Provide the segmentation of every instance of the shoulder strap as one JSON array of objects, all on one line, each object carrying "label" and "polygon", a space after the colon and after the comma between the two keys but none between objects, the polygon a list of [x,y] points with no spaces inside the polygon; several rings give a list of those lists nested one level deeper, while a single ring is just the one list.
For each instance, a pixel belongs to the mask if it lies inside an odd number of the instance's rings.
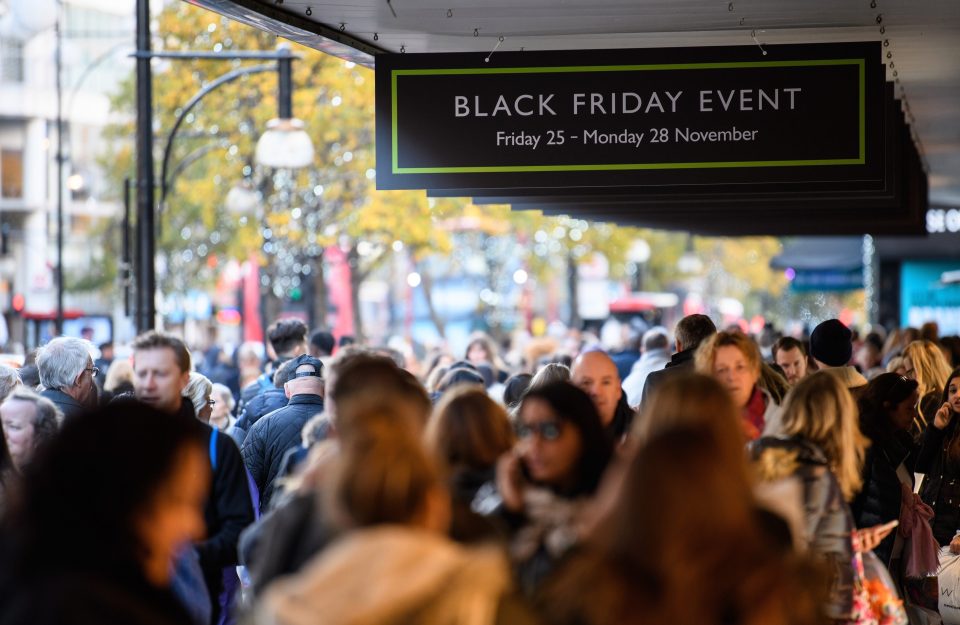
[{"label": "shoulder strap", "polygon": [[216,444],[217,440],[217,428],[212,428],[209,443],[209,452],[212,469],[215,471],[217,468],[217,448]]}]

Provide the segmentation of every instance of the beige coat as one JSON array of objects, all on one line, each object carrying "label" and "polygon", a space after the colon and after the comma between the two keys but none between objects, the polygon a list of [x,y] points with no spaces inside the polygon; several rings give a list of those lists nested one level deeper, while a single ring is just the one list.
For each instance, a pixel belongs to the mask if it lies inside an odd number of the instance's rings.
[{"label": "beige coat", "polygon": [[382,526],[352,532],[332,545],[304,567],[300,574],[280,579],[268,587],[256,613],[255,622],[261,625],[387,625],[406,623],[425,625],[493,625],[502,597],[510,588],[510,574],[505,557],[496,549],[472,549],[456,544],[444,536],[403,526]]}]

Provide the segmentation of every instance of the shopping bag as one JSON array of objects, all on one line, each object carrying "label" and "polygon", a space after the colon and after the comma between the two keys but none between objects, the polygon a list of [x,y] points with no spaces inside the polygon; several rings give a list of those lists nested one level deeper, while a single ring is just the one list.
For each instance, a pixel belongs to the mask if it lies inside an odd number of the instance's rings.
[{"label": "shopping bag", "polygon": [[872,551],[863,553],[855,551],[853,561],[855,575],[853,613],[851,621],[852,625],[906,625],[910,623],[903,603],[899,597],[894,583],[887,569]]},{"label": "shopping bag", "polygon": [[940,548],[939,557],[940,564],[938,569],[939,589],[938,607],[944,625],[960,625],[960,555],[952,553],[948,546]]}]

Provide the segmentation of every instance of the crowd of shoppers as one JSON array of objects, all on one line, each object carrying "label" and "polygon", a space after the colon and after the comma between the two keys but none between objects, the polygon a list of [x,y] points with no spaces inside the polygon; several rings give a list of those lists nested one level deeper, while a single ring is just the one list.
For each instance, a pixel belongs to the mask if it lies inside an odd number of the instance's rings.
[{"label": "crowd of shoppers", "polygon": [[618,623],[867,623],[870,607],[861,561],[870,552],[889,570],[905,601],[916,609],[936,610],[937,548],[960,552],[960,369],[935,332],[859,338],[839,320],[826,320],[803,339],[765,335],[765,350],[739,328],[718,329],[707,315],[689,315],[670,331],[653,327],[639,342],[640,352],[608,352],[588,340],[505,359],[491,337],[475,336],[458,356],[439,351],[424,358],[424,368],[392,349],[356,345],[287,318],[268,328],[268,360],[261,362],[250,344],[237,349],[232,364],[220,346],[206,354],[192,351],[176,336],[152,331],[136,338],[127,358],[99,358],[86,340],[59,336],[36,354],[37,387],[26,369],[0,368],[0,623],[264,623],[609,624]]}]

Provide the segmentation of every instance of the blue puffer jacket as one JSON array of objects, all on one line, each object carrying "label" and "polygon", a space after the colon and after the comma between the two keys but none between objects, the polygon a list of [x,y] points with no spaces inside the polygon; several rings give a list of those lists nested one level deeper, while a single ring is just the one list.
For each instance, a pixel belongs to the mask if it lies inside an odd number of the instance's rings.
[{"label": "blue puffer jacket", "polygon": [[242,447],[248,434],[255,423],[264,416],[287,405],[288,401],[284,389],[280,388],[271,388],[257,395],[246,404],[231,433],[238,446]]},{"label": "blue puffer jacket", "polygon": [[269,509],[269,503],[274,491],[274,482],[280,474],[282,462],[287,451],[301,444],[301,433],[304,426],[312,417],[323,412],[323,399],[319,395],[309,394],[300,394],[292,397],[287,405],[259,419],[251,428],[242,447],[243,460],[261,495],[261,511]]}]

